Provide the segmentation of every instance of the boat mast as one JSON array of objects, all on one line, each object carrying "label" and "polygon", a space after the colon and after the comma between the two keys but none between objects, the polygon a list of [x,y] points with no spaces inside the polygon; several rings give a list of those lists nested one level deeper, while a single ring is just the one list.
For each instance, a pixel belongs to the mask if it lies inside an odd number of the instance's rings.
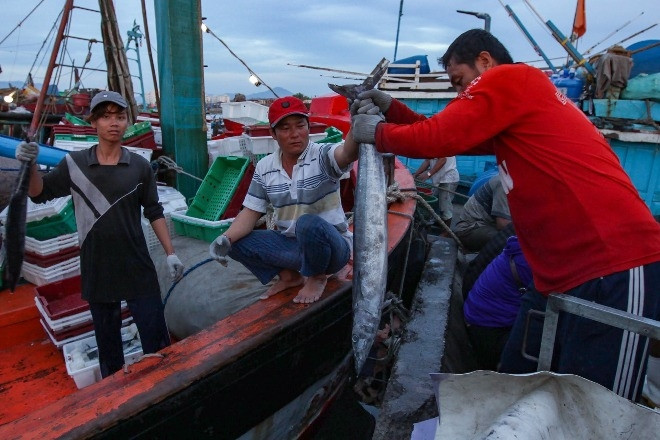
[{"label": "boat mast", "polygon": [[[140,28],[134,20],[133,28],[127,32],[128,38],[125,49],[125,51],[127,54],[127,59],[136,61],[138,68],[138,76],[140,87],[141,107],[143,111],[147,109],[142,72],[141,64],[140,53],[139,49],[141,40],[143,36],[140,32]],[[136,55],[135,59],[128,58],[128,50],[134,50]],[[131,42],[135,42],[135,48],[131,48]]]},{"label": "boat mast", "polygon": [[66,0],[57,34],[54,43],[49,62],[44,78],[42,86],[33,115],[32,121],[28,130],[28,137],[31,141],[37,132],[41,118],[41,114],[53,71],[67,24],[73,7],[73,0]]},{"label": "boat mast", "polygon": [[[206,128],[202,52],[201,9],[200,0],[172,0],[168,1],[154,1],[154,7],[157,30],[159,87],[167,93],[161,93],[160,107],[160,116],[164,150],[180,167],[201,180],[208,170],[208,156]],[[193,199],[201,182],[184,175],[176,178],[176,188],[189,200]]]},{"label": "boat mast", "polygon": [[397,30],[396,34],[395,47],[394,53],[393,60],[396,61],[398,46],[399,35],[401,18],[402,16],[403,0],[400,0],[400,4],[398,18]]},{"label": "boat mast", "polygon": [[557,70],[550,60],[541,49],[540,47],[527,30],[521,21],[508,4],[506,5],[500,0],[500,4],[502,5],[519,28],[523,33],[538,55],[542,57],[553,73],[557,71]]},{"label": "boat mast", "polygon": [[530,9],[540,20],[544,22],[551,32],[552,35],[567,52],[570,57],[576,62],[578,66],[584,66],[591,75],[596,75],[596,71],[592,64],[589,63],[577,50],[571,43],[567,37],[556,27],[552,21],[543,19],[533,6],[529,0],[523,0],[528,5]]}]

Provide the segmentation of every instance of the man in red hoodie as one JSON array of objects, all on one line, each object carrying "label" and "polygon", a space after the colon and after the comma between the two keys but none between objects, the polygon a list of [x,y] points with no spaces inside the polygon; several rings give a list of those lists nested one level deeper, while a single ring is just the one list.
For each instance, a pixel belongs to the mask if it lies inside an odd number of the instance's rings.
[{"label": "man in red hoodie", "polygon": [[[488,32],[476,29],[465,32],[450,45],[442,60],[458,96],[441,112],[427,119],[379,90],[364,91],[351,106],[353,117],[352,135],[357,142],[375,144],[378,150],[418,158],[429,158],[468,154],[496,154],[501,182],[505,189],[521,247],[534,275],[535,292],[525,296],[521,310],[503,354],[501,371],[515,373],[535,371],[537,365],[520,357],[524,317],[530,308],[545,310],[544,298],[552,292],[560,292],[657,320],[660,312],[660,228],[604,138],[579,109],[559,91],[539,69],[523,64],[515,64],[505,47]],[[561,316],[553,367],[558,372],[576,374],[597,382],[630,399],[639,398],[648,353],[647,338],[576,316]]]}]

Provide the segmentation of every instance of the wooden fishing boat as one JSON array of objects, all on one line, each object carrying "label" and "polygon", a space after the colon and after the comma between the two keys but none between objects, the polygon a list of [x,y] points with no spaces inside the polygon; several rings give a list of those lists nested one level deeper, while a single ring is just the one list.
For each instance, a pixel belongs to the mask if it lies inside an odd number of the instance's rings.
[{"label": "wooden fishing boat", "polygon": [[[21,285],[16,293],[0,292],[0,345],[1,397],[4,403],[0,412],[0,438],[86,438],[183,437],[238,438],[295,438],[314,428],[316,419],[328,407],[351,370],[352,261],[347,266],[329,281],[321,300],[309,305],[294,304],[295,289],[252,304],[196,334],[179,341],[162,351],[158,357],[147,357],[104,380],[79,390],[67,373],[62,355],[50,341],[41,327],[34,300],[35,288],[30,284]],[[403,283],[410,244],[415,206],[414,198],[390,205],[388,217],[389,284],[399,286]],[[398,160],[392,177],[403,188],[415,188],[412,176]],[[280,421],[286,411],[286,424]]]}]

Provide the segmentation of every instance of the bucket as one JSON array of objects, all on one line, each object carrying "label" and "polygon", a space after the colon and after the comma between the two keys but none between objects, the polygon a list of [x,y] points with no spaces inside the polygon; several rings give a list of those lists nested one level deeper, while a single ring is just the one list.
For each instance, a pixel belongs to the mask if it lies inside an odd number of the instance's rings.
[{"label": "bucket", "polygon": [[90,102],[90,96],[86,94],[72,94],[71,98],[73,105],[85,107],[89,106]]},{"label": "bucket", "polygon": [[[419,214],[423,221],[428,222],[434,222],[435,220],[433,216],[426,207],[419,203],[417,206],[417,210]],[[422,192],[418,191],[418,193],[431,207],[435,211],[438,205],[438,198],[432,195]]]}]

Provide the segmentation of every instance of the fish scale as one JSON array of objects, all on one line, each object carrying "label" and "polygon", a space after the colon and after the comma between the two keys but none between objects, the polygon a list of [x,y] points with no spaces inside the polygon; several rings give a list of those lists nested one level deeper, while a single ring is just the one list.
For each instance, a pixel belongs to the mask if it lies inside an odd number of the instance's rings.
[{"label": "fish scale", "polygon": [[29,161],[22,161],[16,182],[16,186],[9,203],[5,229],[6,263],[5,278],[11,292],[14,292],[15,288],[20,276],[24,255],[26,224],[27,200],[31,166]]},{"label": "fish scale", "polygon": [[353,320],[352,341],[356,371],[360,372],[365,362],[375,338],[380,322],[387,280],[387,220],[386,179],[383,166],[382,156],[372,144],[360,144],[359,149],[358,173],[354,215],[354,240],[353,307]]}]

